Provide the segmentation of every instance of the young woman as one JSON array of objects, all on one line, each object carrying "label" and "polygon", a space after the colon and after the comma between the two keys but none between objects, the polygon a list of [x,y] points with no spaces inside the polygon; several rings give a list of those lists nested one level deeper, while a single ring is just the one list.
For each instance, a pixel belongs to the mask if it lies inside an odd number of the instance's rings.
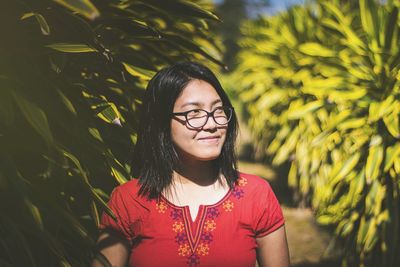
[{"label": "young woman", "polygon": [[[144,100],[138,138],[133,159],[134,179],[118,187],[113,191],[109,205],[116,217],[116,221],[104,213],[102,220],[102,233],[99,239],[99,250],[113,266],[125,266],[129,261],[129,266],[183,266],[254,267],[257,259],[260,266],[285,267],[289,265],[289,258],[283,218],[280,206],[268,183],[260,177],[237,172],[234,148],[237,131],[237,119],[233,108],[226,94],[215,76],[208,68],[194,62],[183,62],[164,69],[157,73],[149,83]],[[100,262],[95,261],[92,266],[102,266]]]}]

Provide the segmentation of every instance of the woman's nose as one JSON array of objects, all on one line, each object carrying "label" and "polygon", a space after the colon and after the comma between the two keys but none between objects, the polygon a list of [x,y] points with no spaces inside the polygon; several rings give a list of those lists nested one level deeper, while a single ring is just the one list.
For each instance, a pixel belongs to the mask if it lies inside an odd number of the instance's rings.
[{"label": "woman's nose", "polygon": [[209,114],[205,125],[204,125],[202,129],[205,130],[210,130],[210,129],[212,130],[217,128],[217,126],[216,122],[215,122],[212,114]]}]

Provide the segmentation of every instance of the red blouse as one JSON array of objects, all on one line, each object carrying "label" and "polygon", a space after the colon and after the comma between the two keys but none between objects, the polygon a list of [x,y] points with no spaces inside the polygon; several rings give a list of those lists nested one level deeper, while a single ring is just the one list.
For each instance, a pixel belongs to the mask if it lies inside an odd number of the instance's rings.
[{"label": "red blouse", "polygon": [[109,204],[117,218],[117,223],[111,217],[104,213],[102,217],[101,229],[111,228],[120,232],[131,244],[129,266],[143,267],[148,266],[205,266],[254,267],[256,259],[256,238],[262,237],[274,231],[284,224],[284,220],[280,206],[268,182],[257,176],[241,173],[239,178],[234,187],[219,201],[212,205],[200,205],[196,220],[192,221],[188,206],[179,207],[171,203],[162,196],[158,199],[148,200],[137,195],[139,188],[138,180],[134,179],[118,187],[113,191]]}]

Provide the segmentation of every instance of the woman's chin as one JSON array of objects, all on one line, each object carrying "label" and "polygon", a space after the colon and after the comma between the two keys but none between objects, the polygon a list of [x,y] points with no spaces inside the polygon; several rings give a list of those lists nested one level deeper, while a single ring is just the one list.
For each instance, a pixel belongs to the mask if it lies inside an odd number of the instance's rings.
[{"label": "woman's chin", "polygon": [[220,156],[220,152],[216,153],[209,153],[201,155],[200,155],[196,158],[201,161],[211,161],[216,159]]}]

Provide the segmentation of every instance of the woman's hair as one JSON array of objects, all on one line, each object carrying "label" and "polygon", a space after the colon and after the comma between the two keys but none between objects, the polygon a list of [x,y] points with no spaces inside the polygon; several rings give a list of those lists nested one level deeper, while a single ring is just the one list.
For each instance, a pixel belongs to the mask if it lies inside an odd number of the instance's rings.
[{"label": "woman's hair", "polygon": [[[224,91],[218,80],[211,70],[200,64],[192,62],[181,62],[161,70],[149,81],[142,105],[137,142],[134,151],[132,161],[132,175],[139,178],[140,187],[139,194],[146,195],[150,198],[156,198],[171,184],[172,180],[173,170],[179,165],[179,159],[172,142],[171,133],[171,116],[175,102],[178,97],[185,87],[193,80],[201,80],[207,82],[213,86],[221,99],[224,106],[233,107],[227,95]],[[215,171],[224,175],[231,189],[238,178],[238,173],[236,168],[235,142],[237,134],[237,118],[235,112],[233,111],[232,117],[228,124],[227,135],[220,156],[214,160]]]}]

